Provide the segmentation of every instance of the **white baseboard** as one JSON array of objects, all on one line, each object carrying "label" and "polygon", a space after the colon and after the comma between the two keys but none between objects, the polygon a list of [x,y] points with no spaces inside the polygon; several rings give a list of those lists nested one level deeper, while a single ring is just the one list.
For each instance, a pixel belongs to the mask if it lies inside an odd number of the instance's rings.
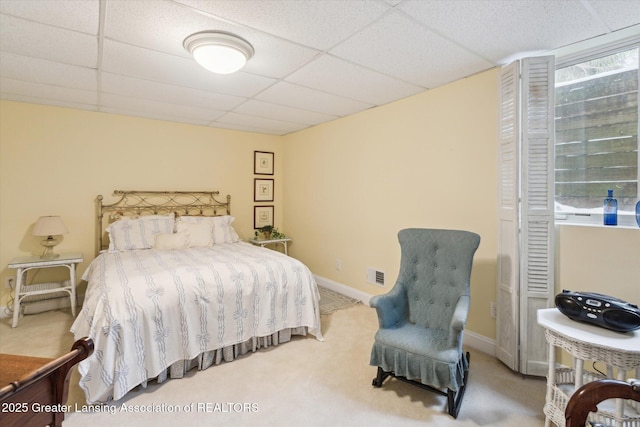
[{"label": "white baseboard", "polygon": [[63,309],[70,308],[71,304],[70,299],[68,295],[65,296],[57,297],[24,304],[22,310],[25,315],[32,314],[37,314],[42,312]]},{"label": "white baseboard", "polygon": [[476,333],[465,329],[464,334],[463,345],[469,347],[487,354],[491,356],[496,357],[496,345],[495,340],[489,338]]},{"label": "white baseboard", "polygon": [[369,305],[369,300],[374,296],[367,293],[342,284],[320,276],[314,275],[315,278],[318,285],[322,286],[328,289],[346,296],[360,301],[364,304]]},{"label": "white baseboard", "polygon": [[[69,296],[63,296],[59,297],[44,300],[22,304],[21,305],[22,314],[28,315],[41,313],[42,312],[70,308],[70,301]],[[4,306],[0,307],[0,318],[9,318],[13,316],[13,305],[9,306]],[[78,296],[78,301],[84,301],[84,294]],[[77,312],[81,308],[80,303],[78,303],[76,307]]]},{"label": "white baseboard", "polygon": [[12,313],[9,307],[10,306],[4,306],[0,307],[0,319],[5,318],[12,317]]},{"label": "white baseboard", "polygon": [[[362,302],[367,305],[369,305],[369,300],[374,296],[363,291],[358,290],[348,286],[320,276],[315,275],[315,277],[317,284],[326,288]],[[496,345],[495,340],[489,338],[468,330],[465,330],[464,335],[464,345],[487,354],[494,357],[496,356]]]}]

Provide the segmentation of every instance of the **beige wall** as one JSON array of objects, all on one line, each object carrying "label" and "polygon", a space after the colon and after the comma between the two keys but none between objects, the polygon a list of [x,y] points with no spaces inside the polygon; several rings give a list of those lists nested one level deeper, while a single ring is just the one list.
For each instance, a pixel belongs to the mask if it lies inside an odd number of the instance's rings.
[{"label": "beige wall", "polygon": [[574,291],[588,291],[602,293],[640,304],[640,228],[607,227],[556,225],[557,248],[556,265],[557,292],[561,292],[563,288]]},{"label": "beige wall", "polygon": [[[495,299],[497,202],[497,70],[492,70],[419,95],[285,137],[285,209],[287,230],[294,238],[292,253],[307,263],[315,274],[372,294],[378,294],[389,290],[397,277],[400,253],[396,232],[405,227],[422,227],[466,229],[478,233],[482,240],[476,255],[472,279],[472,302],[469,323],[470,330],[491,338],[495,338],[495,321],[489,317],[489,302]],[[366,283],[367,266],[386,271],[387,285],[383,288]],[[336,258],[343,262],[340,272],[335,267]]]},{"label": "beige wall", "polygon": [[[69,230],[57,252],[83,251],[85,261],[80,267],[81,274],[94,255],[95,201],[98,194],[105,196],[105,202],[114,201],[112,190],[219,190],[223,197],[230,193],[232,214],[236,219],[234,226],[243,239],[253,235],[253,150],[275,151],[275,225],[282,225],[282,139],[278,137],[69,109],[3,101],[0,105],[0,277],[0,306],[5,306],[9,298],[4,279],[16,273],[6,267],[14,257],[41,253],[40,239],[31,235],[32,226],[40,215],[61,215]],[[58,273],[50,269],[39,272],[37,283],[49,275]]]},{"label": "beige wall", "polygon": [[[611,295],[624,300],[640,304],[640,228],[556,225],[556,289],[558,293],[565,289],[576,291],[588,291]],[[565,351],[558,350],[558,359],[563,365],[572,366],[572,357]]]}]

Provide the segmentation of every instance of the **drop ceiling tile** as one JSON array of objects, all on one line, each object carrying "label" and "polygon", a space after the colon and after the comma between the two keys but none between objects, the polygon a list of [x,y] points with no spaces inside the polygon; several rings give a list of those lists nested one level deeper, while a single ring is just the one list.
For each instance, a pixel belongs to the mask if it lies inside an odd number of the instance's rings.
[{"label": "drop ceiling tile", "polygon": [[49,103],[55,102],[56,103],[75,104],[73,105],[83,104],[95,108],[97,104],[97,95],[95,91],[73,89],[56,85],[36,83],[6,78],[0,79],[0,90],[4,94],[28,97],[34,99],[38,99],[42,102]]},{"label": "drop ceiling tile", "polygon": [[286,134],[308,126],[295,123],[265,118],[231,112],[226,114],[220,118],[216,120],[216,123],[221,124],[250,126],[259,129],[270,130],[279,134]]},{"label": "drop ceiling tile", "polygon": [[181,4],[153,0],[130,2],[108,2],[106,29],[106,36],[113,40],[166,53],[191,59],[191,55],[183,47],[183,40],[193,33],[210,30],[231,32],[245,39],[254,47],[255,53],[243,70],[250,73],[279,78],[287,75],[316,56],[319,52],[248,27],[235,24],[225,20],[215,18]]},{"label": "drop ceiling tile", "polygon": [[602,19],[609,29],[613,31],[625,28],[640,23],[640,2],[637,0],[589,0],[589,4],[601,19]]},{"label": "drop ceiling tile", "polygon": [[5,14],[23,18],[27,20],[41,23],[94,35],[98,34],[99,18],[99,1],[75,0],[56,1],[50,0],[2,0],[0,3],[0,12]]},{"label": "drop ceiling tile", "polygon": [[274,83],[274,79],[241,72],[228,75],[219,75],[207,71],[190,59],[167,54],[111,41],[105,39],[103,66],[103,71],[142,79],[199,89],[222,94],[246,97],[252,96]]},{"label": "drop ceiling tile", "polygon": [[349,61],[359,64],[389,76],[393,76],[424,88],[429,88],[491,68],[493,64],[433,32],[399,11],[388,14],[373,24],[330,51],[330,53]]},{"label": "drop ceiling tile", "polygon": [[223,115],[224,111],[217,111],[213,109],[203,109],[178,105],[140,99],[138,98],[107,94],[101,95],[101,111],[115,112],[119,114],[126,114],[143,117],[205,125]]},{"label": "drop ceiling tile", "polygon": [[48,84],[69,88],[95,91],[97,88],[97,74],[96,70],[87,68],[57,63],[45,60],[6,53],[0,53],[0,74],[2,77],[37,83]]},{"label": "drop ceiling tile", "polygon": [[425,88],[410,84],[351,63],[330,55],[324,55],[286,78],[287,81],[300,85],[313,88],[344,97],[375,105],[380,105],[424,91]]},{"label": "drop ceiling tile", "polygon": [[223,18],[290,40],[294,40],[300,44],[322,50],[327,50],[336,44],[372,22],[390,9],[390,6],[375,0],[344,1],[306,0],[264,0],[251,2],[247,1],[221,0],[214,2],[206,0],[179,0],[179,2]]},{"label": "drop ceiling tile", "polygon": [[3,93],[0,89],[0,95],[1,99],[10,101],[21,102],[29,103],[39,105],[47,105],[67,108],[79,110],[92,111],[97,111],[97,107],[94,105],[86,104],[82,104],[67,102],[57,99],[45,99],[23,95],[7,94]]},{"label": "drop ceiling tile", "polygon": [[55,61],[68,64],[96,68],[98,57],[98,45],[96,37],[78,32],[41,24],[6,15],[0,15],[0,51]]},{"label": "drop ceiling tile", "polygon": [[436,32],[445,36],[450,40],[495,63],[499,63],[505,58],[519,52],[537,52],[544,51],[603,34],[606,30],[582,5],[580,0],[550,1],[528,0],[461,0],[454,2],[447,2],[436,0],[409,0],[399,5],[399,9],[407,13]]},{"label": "drop ceiling tile", "polygon": [[256,100],[249,100],[233,110],[234,112],[247,115],[277,120],[297,123],[309,125],[315,125],[332,120],[337,119],[338,116],[319,113],[300,109]]},{"label": "drop ceiling tile", "polygon": [[201,90],[182,87],[108,73],[103,73],[101,80],[102,89],[105,93],[109,93],[117,95],[131,96],[147,100],[200,108],[212,108],[222,111],[227,111],[232,109],[244,102],[246,98],[239,97],[214,93]]},{"label": "drop ceiling tile", "polygon": [[115,41],[187,58],[191,57],[183,46],[183,40],[196,28],[211,27],[215,29],[219,21],[197,14],[181,5],[172,2],[152,0],[138,0],[134,1],[108,1],[105,22],[105,38]]},{"label": "drop ceiling tile", "polygon": [[255,99],[262,100],[268,102],[321,113],[324,114],[338,116],[346,116],[373,107],[374,105],[311,89],[283,81],[274,85],[257,95]]},{"label": "drop ceiling tile", "polygon": [[321,54],[320,51],[264,34],[258,32],[253,35],[249,35],[246,39],[250,41],[255,50],[255,54],[247,63],[243,70],[244,72],[278,78],[283,78],[310,61],[315,57]]},{"label": "drop ceiling tile", "polygon": [[173,84],[179,84],[196,87],[195,80],[202,78],[198,74],[198,66],[187,58],[179,57],[110,40],[105,40],[102,69],[106,72],[144,79]]},{"label": "drop ceiling tile", "polygon": [[209,122],[205,120],[200,120],[189,117],[187,118],[175,116],[161,112],[154,111],[151,109],[144,109],[130,110],[126,108],[112,107],[107,106],[99,109],[101,113],[115,114],[130,117],[136,117],[156,120],[190,124],[200,126],[207,126]]},{"label": "drop ceiling tile", "polygon": [[289,132],[287,132],[276,130],[260,128],[252,125],[251,123],[236,124],[215,122],[212,122],[208,124],[211,127],[223,129],[233,130],[269,135],[275,135],[279,136],[284,135]]}]

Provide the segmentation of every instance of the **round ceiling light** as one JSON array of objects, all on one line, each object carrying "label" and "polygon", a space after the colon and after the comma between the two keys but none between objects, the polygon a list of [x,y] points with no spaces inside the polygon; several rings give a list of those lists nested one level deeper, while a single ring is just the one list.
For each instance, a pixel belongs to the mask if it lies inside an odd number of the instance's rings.
[{"label": "round ceiling light", "polygon": [[197,33],[191,35],[184,40],[183,45],[187,51],[191,53],[196,61],[207,70],[220,74],[229,74],[240,70],[253,55],[255,51],[249,42],[233,34],[219,31],[205,31]]}]

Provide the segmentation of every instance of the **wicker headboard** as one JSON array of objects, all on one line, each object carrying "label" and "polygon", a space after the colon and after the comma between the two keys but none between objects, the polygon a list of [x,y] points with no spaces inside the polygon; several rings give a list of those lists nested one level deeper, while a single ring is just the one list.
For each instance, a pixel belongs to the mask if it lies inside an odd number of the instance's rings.
[{"label": "wicker headboard", "polygon": [[217,199],[219,191],[126,191],[116,190],[113,194],[121,198],[112,204],[104,204],[102,195],[97,196],[96,250],[96,255],[102,250],[109,248],[105,230],[108,224],[124,216],[137,216],[175,213],[176,216],[183,215],[213,216],[230,215],[230,200],[231,196],[227,195],[224,202]]}]

